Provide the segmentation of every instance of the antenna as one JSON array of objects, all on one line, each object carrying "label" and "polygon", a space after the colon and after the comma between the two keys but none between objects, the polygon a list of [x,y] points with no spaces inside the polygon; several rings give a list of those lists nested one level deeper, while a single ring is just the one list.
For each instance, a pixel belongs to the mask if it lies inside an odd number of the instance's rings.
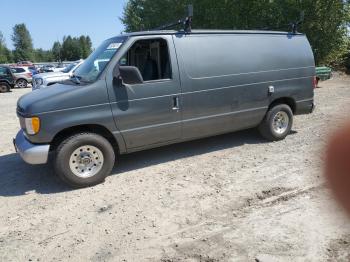
[{"label": "antenna", "polygon": [[176,26],[182,24],[183,26],[183,30],[187,33],[191,32],[192,28],[193,10],[193,5],[191,4],[192,5],[188,5],[188,14],[186,18],[178,20],[178,21],[161,26],[154,29],[152,30],[163,30],[175,27]]},{"label": "antenna", "polygon": [[184,31],[187,32],[191,32],[192,28],[192,24],[193,12],[193,5],[191,4],[192,5],[188,5],[188,15],[185,19],[184,24]]},{"label": "antenna", "polygon": [[298,29],[299,25],[301,25],[304,21],[305,15],[305,11],[301,11],[300,13],[300,17],[298,21],[290,23],[291,29],[293,34],[294,34],[298,33]]}]

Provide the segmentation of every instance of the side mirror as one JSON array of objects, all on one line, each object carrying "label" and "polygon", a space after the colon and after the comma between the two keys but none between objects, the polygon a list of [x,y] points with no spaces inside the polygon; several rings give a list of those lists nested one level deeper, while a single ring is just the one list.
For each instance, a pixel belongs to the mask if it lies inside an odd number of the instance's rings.
[{"label": "side mirror", "polygon": [[143,78],[138,68],[133,66],[119,66],[119,70],[120,76],[125,84],[139,84],[143,83]]}]

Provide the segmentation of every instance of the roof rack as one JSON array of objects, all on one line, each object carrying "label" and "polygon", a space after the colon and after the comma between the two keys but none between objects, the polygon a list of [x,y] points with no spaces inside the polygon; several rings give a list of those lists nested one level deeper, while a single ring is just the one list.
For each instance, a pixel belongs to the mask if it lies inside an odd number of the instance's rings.
[{"label": "roof rack", "polygon": [[298,27],[304,22],[305,12],[303,11],[300,12],[300,17],[298,21],[292,22],[288,25],[291,26],[291,30],[293,34],[299,33],[298,32]]},{"label": "roof rack", "polygon": [[299,27],[304,21],[305,12],[303,11],[301,11],[299,20],[291,22],[287,24],[282,25],[278,27],[263,27],[258,29],[261,30],[272,30],[281,29],[283,27],[290,27],[290,32],[288,33],[297,34],[301,32],[298,32],[298,30]]},{"label": "roof rack", "polygon": [[151,31],[158,30],[164,30],[172,28],[178,25],[183,25],[183,30],[187,33],[191,32],[192,28],[193,10],[193,5],[188,5],[188,16],[175,22],[164,25],[151,30]]},{"label": "roof rack", "polygon": [[[178,20],[178,21],[171,23],[155,28],[149,31],[151,31],[164,30],[174,28],[174,27],[179,25],[183,25],[183,31],[187,33],[190,33],[192,29],[193,11],[193,5],[191,4],[192,5],[188,5],[188,13],[187,17]],[[304,22],[305,12],[301,10],[299,20],[292,22],[291,21],[288,25],[291,29],[291,33],[296,34],[298,34],[298,27]],[[265,28],[259,28],[265,30],[273,29],[268,27],[263,27]]]}]

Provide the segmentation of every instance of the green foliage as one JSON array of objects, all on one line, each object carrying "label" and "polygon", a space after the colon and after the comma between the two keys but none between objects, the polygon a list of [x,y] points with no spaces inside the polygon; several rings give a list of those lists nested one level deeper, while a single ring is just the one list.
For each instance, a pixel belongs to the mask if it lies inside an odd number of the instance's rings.
[{"label": "green foliage", "polygon": [[92,51],[92,45],[91,40],[89,36],[84,36],[76,37],[66,36],[68,37],[64,37],[61,50],[61,55],[63,60],[67,60],[71,61],[81,59],[85,59]]},{"label": "green foliage", "polygon": [[79,41],[81,49],[81,58],[84,59],[88,57],[92,51],[92,44],[91,40],[89,36],[83,36],[83,35],[79,37]]},{"label": "green foliage", "polygon": [[56,41],[56,43],[55,41],[51,50],[53,60],[56,61],[62,61],[61,56],[61,52],[62,46],[60,42],[58,41]]},{"label": "green foliage", "polygon": [[15,50],[11,51],[6,47],[5,40],[1,32],[0,33],[0,63],[14,63],[20,61],[46,62],[53,61],[72,61],[80,59],[84,59],[88,57],[92,51],[92,43],[89,36],[72,37],[70,36],[64,37],[62,43],[58,41],[54,42],[51,50],[35,49],[33,47],[32,39],[28,30],[24,24],[16,24],[13,28],[13,32],[12,39]]},{"label": "green foliage", "polygon": [[26,24],[16,24],[13,28],[13,32],[12,39],[15,49],[13,55],[14,53],[14,59],[17,61],[30,60],[32,61],[34,57],[32,39],[28,30],[25,25]]},{"label": "green foliage", "polygon": [[338,58],[339,64],[335,64],[336,67],[345,67],[345,71],[346,69],[347,73],[350,73],[350,38],[347,38],[346,42],[343,47],[342,51],[338,54],[336,55],[341,58],[339,60]]},{"label": "green foliage", "polygon": [[12,56],[12,52],[6,47],[5,40],[1,31],[0,32],[0,64],[10,63],[11,62],[13,58]]},{"label": "green foliage", "polygon": [[62,45],[62,56],[63,60],[70,60],[68,61],[76,60],[80,59],[81,50],[78,42],[70,36],[66,36],[68,37],[64,37]]},{"label": "green foliage", "polygon": [[49,50],[44,50],[40,48],[41,49],[35,49],[34,54],[34,61],[37,62],[41,62],[52,61],[53,59],[53,55],[51,51]]},{"label": "green foliage", "polygon": [[[120,18],[125,27],[125,31],[128,32],[139,31],[144,29],[143,18],[145,17],[143,12],[144,6],[144,0],[131,0],[133,1],[128,1],[128,2],[124,9],[123,16]],[[151,19],[153,20],[156,18],[154,17]],[[163,1],[159,1],[157,2],[161,2]]]},{"label": "green foliage", "polygon": [[84,59],[88,57],[92,51],[92,43],[90,38],[91,37],[83,35],[79,37],[75,37],[67,36],[63,38],[62,45],[59,41],[54,42],[52,49],[51,48],[52,58],[56,61],[61,61],[66,60],[71,61],[75,60]]},{"label": "green foliage", "polygon": [[313,48],[315,55],[316,63],[330,63],[334,58],[338,59],[336,55],[342,48],[347,38],[347,27],[350,21],[349,10],[349,1],[339,0],[229,0],[142,0],[129,0],[125,7],[121,20],[125,27],[126,32],[152,29],[164,24],[178,20],[186,15],[186,6],[192,2],[194,6],[194,16],[193,27],[199,29],[257,29],[290,30],[289,23],[298,20],[301,10],[305,11],[305,20],[299,31],[306,34]]}]

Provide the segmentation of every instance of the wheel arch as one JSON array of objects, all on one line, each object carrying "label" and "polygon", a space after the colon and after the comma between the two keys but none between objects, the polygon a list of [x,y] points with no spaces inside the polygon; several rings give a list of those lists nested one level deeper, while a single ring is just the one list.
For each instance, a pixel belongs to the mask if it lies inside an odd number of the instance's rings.
[{"label": "wheel arch", "polygon": [[16,79],[16,84],[19,80],[23,80],[27,82],[28,83],[27,79],[23,78],[24,77],[20,77]]},{"label": "wheel arch", "polygon": [[294,115],[296,111],[296,102],[293,98],[289,97],[279,97],[281,98],[274,99],[270,104],[268,110],[269,110],[275,106],[280,104],[284,104],[288,105],[291,109]]},{"label": "wheel arch", "polygon": [[51,143],[50,150],[50,151],[54,151],[62,141],[68,137],[79,133],[86,132],[94,133],[100,135],[108,140],[111,144],[114,149],[116,154],[120,154],[120,147],[117,140],[111,132],[105,127],[101,125],[95,124],[85,124],[83,125],[79,125],[66,128],[58,132],[54,137]]},{"label": "wheel arch", "polygon": [[10,85],[11,87],[11,83],[7,80],[5,79],[1,79],[0,82],[0,83],[4,83]]}]

